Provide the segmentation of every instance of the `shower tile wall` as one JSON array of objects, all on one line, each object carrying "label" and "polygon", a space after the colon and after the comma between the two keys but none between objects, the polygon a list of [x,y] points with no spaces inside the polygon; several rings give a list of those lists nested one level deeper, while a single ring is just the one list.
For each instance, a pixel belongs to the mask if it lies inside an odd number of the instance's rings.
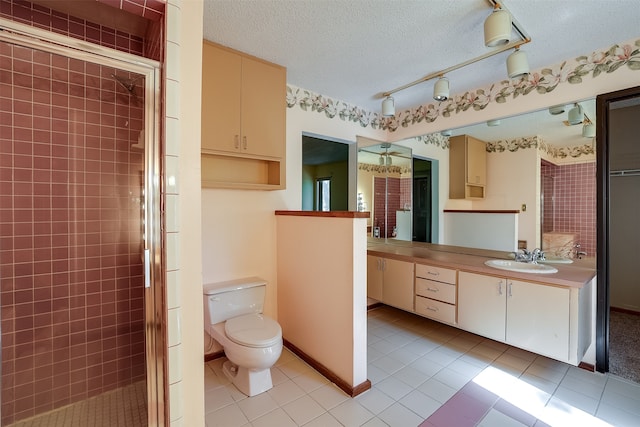
[{"label": "shower tile wall", "polygon": [[130,94],[116,84],[111,75],[117,73],[114,69],[2,43],[0,49],[0,279],[2,347],[2,425],[142,379],[145,375],[141,253],[141,196],[143,152],[132,147],[137,141],[143,125],[143,112]]},{"label": "shower tile wall", "polygon": [[[0,7],[0,16],[4,18],[52,32],[86,41],[121,51],[156,60],[161,60],[162,50],[162,35],[163,17],[166,5],[165,0],[129,0],[123,1],[103,0],[96,1],[134,15],[142,17],[149,21],[145,37],[141,37],[67,14],[50,9],[41,5],[19,0],[2,0]],[[73,5],[73,1],[68,3]]]},{"label": "shower tile wall", "polygon": [[587,256],[592,257],[596,255],[596,166],[595,162],[577,164],[563,165],[548,165],[543,167],[542,171],[553,175],[555,179],[555,212],[554,227],[553,231],[578,233],[581,250],[587,252]]}]

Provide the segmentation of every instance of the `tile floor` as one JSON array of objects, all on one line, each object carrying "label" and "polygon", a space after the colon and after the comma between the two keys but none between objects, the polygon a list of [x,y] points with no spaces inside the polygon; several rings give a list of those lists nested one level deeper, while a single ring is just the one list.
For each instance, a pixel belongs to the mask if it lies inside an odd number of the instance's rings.
[{"label": "tile floor", "polygon": [[71,427],[80,426],[103,427],[123,426],[132,427],[147,427],[147,398],[146,381],[143,380],[102,394],[91,398],[68,405],[37,416],[14,423],[7,427]]},{"label": "tile floor", "polygon": [[325,427],[353,426],[450,427],[478,426],[495,427],[535,426],[640,426],[640,385],[614,376],[593,373],[459,330],[409,313],[383,306],[368,312],[368,377],[372,383],[372,389],[352,399],[286,349],[272,370],[274,388],[265,393],[249,398],[237,391],[221,372],[222,358],[205,364],[206,427],[223,426],[283,427],[292,426]]}]

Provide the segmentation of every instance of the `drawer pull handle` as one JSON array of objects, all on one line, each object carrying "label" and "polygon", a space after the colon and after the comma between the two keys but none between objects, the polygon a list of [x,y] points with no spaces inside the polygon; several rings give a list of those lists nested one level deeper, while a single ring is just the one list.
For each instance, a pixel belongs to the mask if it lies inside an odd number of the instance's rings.
[{"label": "drawer pull handle", "polygon": [[427,273],[430,275],[439,276],[439,272],[435,272],[429,271]]},{"label": "drawer pull handle", "polygon": [[427,287],[427,290],[431,292],[438,292],[439,290],[440,289]]},{"label": "drawer pull handle", "polygon": [[433,312],[437,312],[439,310],[435,307],[428,306],[427,308],[426,306],[426,309]]}]

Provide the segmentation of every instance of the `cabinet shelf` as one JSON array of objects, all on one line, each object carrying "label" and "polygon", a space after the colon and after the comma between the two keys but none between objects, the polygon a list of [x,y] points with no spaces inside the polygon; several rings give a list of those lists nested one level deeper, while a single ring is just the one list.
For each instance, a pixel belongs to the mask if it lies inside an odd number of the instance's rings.
[{"label": "cabinet shelf", "polygon": [[202,188],[219,188],[265,190],[277,190],[285,188],[283,173],[285,168],[282,159],[274,159],[255,156],[245,156],[201,151]]}]

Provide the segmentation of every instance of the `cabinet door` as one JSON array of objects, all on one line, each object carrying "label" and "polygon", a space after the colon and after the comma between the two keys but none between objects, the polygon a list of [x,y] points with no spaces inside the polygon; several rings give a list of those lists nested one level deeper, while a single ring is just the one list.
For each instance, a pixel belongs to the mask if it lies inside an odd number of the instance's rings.
[{"label": "cabinet door", "polygon": [[368,255],[367,258],[367,296],[376,300],[382,301],[383,295],[382,291],[383,283],[382,259],[381,258]]},{"label": "cabinet door", "polygon": [[463,329],[499,341],[505,341],[506,299],[506,280],[501,277],[489,276],[463,272],[459,272],[458,279],[458,326]]},{"label": "cabinet door", "polygon": [[383,300],[384,303],[404,310],[410,311],[414,311],[414,264],[409,262],[400,261],[391,259],[383,259],[384,265]]},{"label": "cabinet door", "polygon": [[513,280],[509,280],[507,295],[507,317],[506,342],[515,346],[522,348],[560,360],[567,361],[569,356],[570,297],[570,289]]},{"label": "cabinet door", "polygon": [[242,100],[241,104],[242,114],[242,139],[241,143],[242,151],[248,154],[280,158],[284,157],[286,112],[286,70],[282,67],[250,58],[242,57]]},{"label": "cabinet door", "polygon": [[208,150],[237,152],[240,148],[240,125],[241,77],[241,57],[234,53],[204,42],[203,47],[202,102],[202,149]]},{"label": "cabinet door", "polygon": [[476,139],[468,135],[467,140],[466,170],[467,174],[466,182],[470,184],[481,185],[486,185],[486,144],[482,141]]}]

